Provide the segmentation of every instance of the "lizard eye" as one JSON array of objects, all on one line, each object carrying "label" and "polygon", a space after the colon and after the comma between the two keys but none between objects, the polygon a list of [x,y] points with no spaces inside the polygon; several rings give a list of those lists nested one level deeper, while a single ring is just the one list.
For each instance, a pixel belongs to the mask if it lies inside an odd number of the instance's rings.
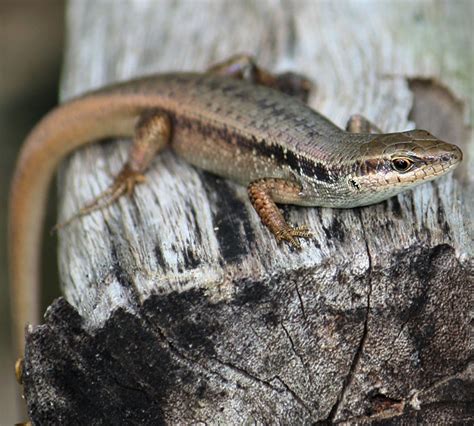
[{"label": "lizard eye", "polygon": [[392,164],[391,162],[392,167],[395,171],[403,173],[408,171],[412,168],[413,164],[413,162],[409,159],[405,157],[398,157],[393,159],[392,160]]}]

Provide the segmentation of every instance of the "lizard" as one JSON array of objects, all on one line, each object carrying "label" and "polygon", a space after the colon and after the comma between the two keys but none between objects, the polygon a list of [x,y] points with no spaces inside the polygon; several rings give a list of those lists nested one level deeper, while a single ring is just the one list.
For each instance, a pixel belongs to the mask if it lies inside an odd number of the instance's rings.
[{"label": "lizard", "polygon": [[[418,129],[394,133],[384,133],[361,115],[352,116],[344,130],[311,108],[305,103],[312,86],[308,79],[295,73],[273,74],[258,66],[253,58],[247,55],[237,55],[203,73],[172,73],[144,77],[98,89],[58,106],[42,119],[29,134],[21,150],[12,181],[9,204],[9,261],[14,333],[18,353],[23,354],[24,325],[38,322],[39,264],[39,251],[48,186],[60,161],[69,153],[86,144],[109,137],[129,137],[133,139],[127,161],[108,189],[81,210],[74,219],[111,204],[145,180],[144,175],[156,154],[168,147],[192,165],[246,186],[250,201],[264,224],[278,241],[286,241],[296,248],[301,248],[299,238],[311,238],[311,233],[306,226],[294,227],[286,222],[278,204],[348,208],[373,204],[452,171],[462,161],[462,151],[456,146],[440,140],[425,130]],[[19,363],[16,375],[21,376]]]}]

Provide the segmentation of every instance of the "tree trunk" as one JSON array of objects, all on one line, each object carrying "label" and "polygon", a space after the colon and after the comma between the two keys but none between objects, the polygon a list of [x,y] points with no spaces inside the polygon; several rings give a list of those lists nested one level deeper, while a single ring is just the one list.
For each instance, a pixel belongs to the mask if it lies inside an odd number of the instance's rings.
[{"label": "tree trunk", "polygon": [[[250,207],[245,188],[195,169],[167,151],[156,159],[145,184],[113,206],[84,218],[60,233],[60,268],[65,298],[55,301],[46,313],[45,324],[28,330],[25,366],[25,395],[33,422],[97,424],[110,423],[257,423],[310,424],[316,422],[461,422],[473,421],[469,315],[472,290],[472,243],[469,232],[468,162],[472,160],[472,115],[468,116],[465,95],[472,86],[468,52],[472,52],[472,3],[409,2],[221,1],[123,1],[71,0],[68,13],[68,38],[62,94],[64,99],[111,82],[149,73],[174,70],[200,70],[239,51],[253,53],[260,64],[274,71],[290,70],[306,74],[317,84],[309,104],[342,127],[351,113],[362,113],[388,132],[420,127],[462,147],[466,158],[460,171],[374,206],[347,210],[283,207],[293,224],[308,224],[316,237],[299,252],[277,244]],[[79,150],[60,170],[61,218],[67,218],[106,188],[125,160],[129,141],[108,141]]]}]

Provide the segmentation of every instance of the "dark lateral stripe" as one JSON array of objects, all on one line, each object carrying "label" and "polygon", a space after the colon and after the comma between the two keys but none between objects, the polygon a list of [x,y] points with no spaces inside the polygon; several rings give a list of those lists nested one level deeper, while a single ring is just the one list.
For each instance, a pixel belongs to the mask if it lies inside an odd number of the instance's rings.
[{"label": "dark lateral stripe", "polygon": [[279,164],[286,164],[293,170],[298,173],[301,173],[308,177],[316,178],[317,180],[325,182],[332,182],[331,176],[329,174],[327,169],[323,164],[315,162],[301,156],[297,156],[293,151],[289,150],[286,151],[286,157],[283,147],[276,145],[270,145],[264,141],[261,143],[255,142],[258,146],[257,150],[260,149],[260,153],[267,156],[273,155],[276,160]]},{"label": "dark lateral stripe", "polygon": [[187,118],[182,116],[178,117],[176,116],[173,121],[176,126],[198,132],[205,137],[222,140],[230,144],[251,150],[255,150],[256,153],[265,157],[274,159],[280,165],[287,165],[294,171],[299,174],[301,173],[310,178],[315,178],[319,181],[329,183],[334,181],[326,166],[319,162],[314,162],[310,159],[299,156],[289,149],[285,149],[283,146],[268,143],[264,140],[258,140],[253,136],[249,138],[244,136],[238,132],[234,132],[223,126],[217,127],[202,123],[201,121]]}]

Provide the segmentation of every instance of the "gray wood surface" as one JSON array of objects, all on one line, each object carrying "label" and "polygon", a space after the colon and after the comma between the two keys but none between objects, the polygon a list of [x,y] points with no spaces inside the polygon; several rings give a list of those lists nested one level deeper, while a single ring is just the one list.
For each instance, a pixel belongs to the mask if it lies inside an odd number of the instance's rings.
[{"label": "gray wood surface", "polygon": [[[32,417],[44,421],[54,415],[65,420],[106,422],[121,419],[136,423],[165,422],[247,423],[254,422],[312,423],[318,421],[378,421],[389,418],[411,422],[473,420],[469,335],[469,315],[472,290],[472,177],[472,86],[472,2],[433,2],[199,1],[122,1],[72,0],[68,12],[68,39],[62,90],[64,100],[104,84],[144,74],[172,70],[200,70],[237,52],[252,52],[263,66],[276,71],[291,70],[307,74],[317,85],[309,103],[342,127],[351,113],[363,113],[388,132],[420,127],[461,146],[467,156],[460,171],[375,206],[349,210],[284,207],[291,223],[307,223],[316,236],[301,252],[278,246],[253,211],[244,188],[192,168],[168,152],[158,157],[148,175],[148,184],[138,187],[132,199],[122,199],[117,205],[84,218],[59,234],[60,268],[65,298],[74,308],[60,300],[48,310],[46,322],[28,335],[26,395]],[[127,157],[127,140],[92,145],[72,155],[60,171],[61,218],[67,218],[106,187]]]}]

